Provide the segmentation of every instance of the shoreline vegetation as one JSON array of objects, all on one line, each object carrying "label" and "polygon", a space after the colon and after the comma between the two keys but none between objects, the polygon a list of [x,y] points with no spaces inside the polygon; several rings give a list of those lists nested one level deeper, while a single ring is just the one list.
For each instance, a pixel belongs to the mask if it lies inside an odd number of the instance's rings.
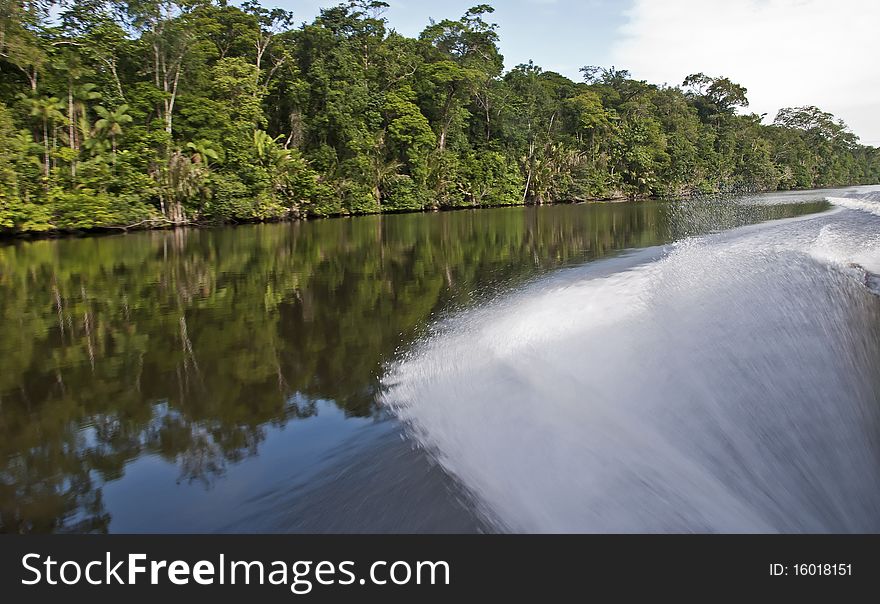
[{"label": "shoreline vegetation", "polygon": [[[18,240],[30,240],[53,239],[114,235],[146,231],[158,231],[178,229],[205,229],[244,226],[263,224],[275,224],[304,221],[314,221],[373,216],[392,216],[406,214],[418,214],[511,208],[537,207],[562,205],[607,204],[633,204],[653,202],[673,202],[682,198],[641,196],[642,197],[624,197],[550,201],[540,204],[523,202],[499,205],[467,206],[453,206],[413,209],[390,210],[353,214],[305,215],[297,217],[282,217],[263,219],[250,219],[219,221],[187,222],[177,223],[160,218],[148,219],[132,225],[110,225],[85,228],[54,229],[38,231],[22,231],[0,230],[0,245]],[[747,190],[711,195],[710,199],[722,199],[727,196],[769,193],[774,191]],[[823,190],[822,186],[808,189],[787,189],[793,192],[805,192]],[[860,185],[838,185],[842,188]]]},{"label": "shoreline vegetation", "polygon": [[476,5],[460,18],[430,22],[416,39],[402,36],[385,20],[386,3],[357,0],[326,8],[312,23],[297,23],[297,15],[249,1],[235,7],[222,0],[31,0],[0,0],[0,237],[124,231],[133,229],[281,221],[322,217],[554,203],[684,197],[880,183],[880,148],[863,146],[842,121],[814,106],[781,108],[771,124],[748,112],[747,88],[724,77],[695,73],[673,88],[634,79],[625,69],[584,66],[578,82],[528,63],[505,71],[491,5]]}]

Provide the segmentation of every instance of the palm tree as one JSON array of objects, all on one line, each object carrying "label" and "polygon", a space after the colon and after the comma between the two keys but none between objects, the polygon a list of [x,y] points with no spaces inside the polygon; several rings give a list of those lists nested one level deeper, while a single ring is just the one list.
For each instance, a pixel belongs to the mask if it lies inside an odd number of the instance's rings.
[{"label": "palm tree", "polygon": [[94,138],[88,138],[84,140],[83,147],[89,152],[92,157],[98,157],[106,154],[109,150],[109,143],[102,138],[92,137]]},{"label": "palm tree", "polygon": [[127,113],[128,105],[122,104],[114,110],[109,110],[101,106],[96,106],[95,111],[98,115],[100,119],[95,123],[95,129],[99,134],[110,137],[113,155],[113,161],[115,165],[117,150],[117,144],[116,137],[123,133],[123,126],[132,122],[133,118]]},{"label": "palm tree", "polygon": [[372,185],[373,193],[377,206],[381,206],[383,189],[390,179],[397,175],[404,164],[394,159],[390,160],[385,160],[385,142],[384,133],[378,136],[374,142],[373,152],[369,157],[369,177]]},{"label": "palm tree", "polygon": [[285,188],[289,182],[290,174],[296,164],[293,153],[289,150],[283,148],[278,144],[282,136],[273,138],[263,130],[254,130],[254,149],[259,160],[269,171],[273,182],[273,188],[276,192]]},{"label": "palm tree", "polygon": [[377,206],[381,206],[383,191],[390,180],[399,173],[404,164],[396,160],[385,161],[379,155],[374,155],[370,157],[370,176],[372,183],[373,195],[376,201]]},{"label": "palm tree", "polygon": [[49,129],[49,124],[52,123],[54,128],[54,123],[58,121],[63,121],[65,118],[62,112],[64,105],[57,97],[44,97],[40,98],[30,97],[24,97],[30,107],[30,116],[36,118],[40,121],[42,128],[42,140],[44,152],[44,175],[48,178],[49,174],[50,162],[49,139],[48,135]]},{"label": "palm tree", "polygon": [[74,153],[71,162],[71,176],[76,179],[77,158],[81,143],[80,134],[87,136],[87,131],[82,129],[82,122],[87,121],[86,112],[88,102],[100,99],[102,95],[94,90],[98,85],[91,83],[86,83],[79,86],[73,86],[72,80],[68,90],[68,129],[69,147]]}]

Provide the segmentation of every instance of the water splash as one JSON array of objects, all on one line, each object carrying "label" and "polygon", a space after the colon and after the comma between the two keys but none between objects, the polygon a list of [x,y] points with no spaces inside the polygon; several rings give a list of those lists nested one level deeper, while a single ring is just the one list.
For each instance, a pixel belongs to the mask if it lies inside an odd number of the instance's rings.
[{"label": "water splash", "polygon": [[499,300],[448,319],[416,350],[388,369],[385,402],[408,424],[415,438],[469,490],[486,516],[501,530],[532,532],[875,532],[880,531],[880,337],[880,302],[865,287],[880,257],[880,203],[862,195],[867,209],[832,200],[840,209],[810,217],[778,221],[712,235],[686,238],[671,246],[564,271]]}]

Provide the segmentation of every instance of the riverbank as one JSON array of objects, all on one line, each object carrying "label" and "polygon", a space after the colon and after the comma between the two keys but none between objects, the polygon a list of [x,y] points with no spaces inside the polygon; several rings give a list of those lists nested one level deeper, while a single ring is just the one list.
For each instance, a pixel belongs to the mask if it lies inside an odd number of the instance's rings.
[{"label": "riverbank", "polygon": [[326,220],[350,218],[364,216],[441,213],[471,210],[485,210],[518,207],[531,207],[561,205],[634,203],[650,201],[658,201],[663,198],[645,196],[634,198],[621,197],[596,199],[551,201],[539,204],[533,203],[519,203],[465,206],[448,206],[420,209],[405,209],[369,212],[338,213],[323,215],[290,216],[261,219],[219,221],[215,220],[205,221],[196,220],[179,222],[172,221],[160,216],[150,218],[126,225],[112,225],[80,229],[62,228],[34,231],[23,230],[19,231],[7,230],[0,230],[0,241],[22,239],[40,239],[68,237],[83,237],[153,230],[164,230],[184,228],[214,228],[228,226]]},{"label": "riverbank", "polygon": [[[370,212],[339,213],[324,215],[316,215],[277,217],[266,219],[218,221],[214,220],[175,222],[159,215],[126,225],[113,225],[85,228],[60,228],[37,231],[0,229],[0,242],[19,240],[32,240],[71,237],[90,237],[151,230],[165,230],[185,228],[216,228],[226,226],[249,225],[350,218],[360,216],[415,214],[424,214],[473,210],[483,210],[518,207],[531,207],[561,205],[592,204],[619,204],[669,201],[687,199],[725,198],[736,195],[820,191],[825,190],[829,187],[778,190],[752,190],[732,192],[718,192],[705,196],[694,195],[671,197],[645,196],[628,197],[622,195],[613,197],[550,201],[538,204],[533,202],[502,204],[463,206],[448,206],[420,209],[400,209]],[[858,184],[840,185],[844,188],[863,185]]]}]

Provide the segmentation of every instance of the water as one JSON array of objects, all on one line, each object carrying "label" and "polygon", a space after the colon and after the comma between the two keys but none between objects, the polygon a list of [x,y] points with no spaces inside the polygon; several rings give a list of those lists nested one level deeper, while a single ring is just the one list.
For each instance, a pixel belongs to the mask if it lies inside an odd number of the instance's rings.
[{"label": "water", "polygon": [[681,240],[664,249],[630,254],[626,259],[575,267],[449,320],[389,372],[386,400],[446,469],[471,489],[484,514],[508,530],[532,532],[878,532],[880,527],[880,306],[870,288],[880,260],[880,199],[875,194],[853,199],[830,197],[835,211]]},{"label": "water", "polygon": [[0,251],[0,530],[20,532],[82,531],[139,532],[289,531],[330,532],[621,531],[874,531],[880,528],[879,414],[880,304],[873,293],[880,251],[876,193],[852,189],[723,200],[718,203],[579,205],[394,216],[7,244]]}]

